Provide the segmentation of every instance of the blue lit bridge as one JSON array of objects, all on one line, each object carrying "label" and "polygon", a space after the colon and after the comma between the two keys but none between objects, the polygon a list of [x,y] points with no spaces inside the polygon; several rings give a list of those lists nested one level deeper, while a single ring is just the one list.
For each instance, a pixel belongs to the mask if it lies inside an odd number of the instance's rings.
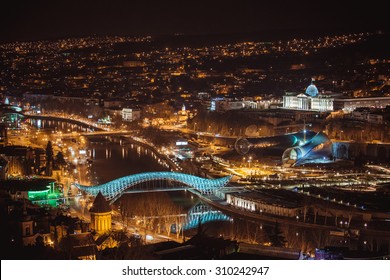
[{"label": "blue lit bridge", "polygon": [[[125,192],[149,192],[161,190],[168,191],[180,189],[191,189],[195,190],[202,195],[207,195],[214,194],[219,189],[227,185],[230,180],[231,176],[229,176],[217,179],[207,179],[183,173],[173,172],[149,172],[143,173],[135,174],[116,179],[112,181],[99,185],[93,186],[84,186],[77,184],[74,185],[81,190],[91,195],[96,196],[100,191],[104,197],[112,203],[116,200]],[[169,184],[165,184],[157,183],[168,180]],[[144,184],[150,182],[157,182],[151,186],[146,184]]]},{"label": "blue lit bridge", "polygon": [[194,228],[198,227],[199,223],[204,224],[209,223],[207,222],[222,221],[232,221],[232,219],[228,216],[224,214],[220,211],[214,209],[207,205],[202,203],[198,203],[198,204],[191,208],[188,213],[186,220],[184,224],[183,229],[184,230],[194,229]]}]

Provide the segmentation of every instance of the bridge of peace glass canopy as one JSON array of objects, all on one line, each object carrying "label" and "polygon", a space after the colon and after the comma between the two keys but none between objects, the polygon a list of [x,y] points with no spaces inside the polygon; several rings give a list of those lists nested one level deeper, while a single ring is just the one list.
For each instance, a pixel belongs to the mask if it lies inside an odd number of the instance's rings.
[{"label": "bridge of peace glass canopy", "polygon": [[183,184],[183,189],[191,188],[194,189],[203,195],[213,194],[219,189],[227,185],[232,176],[228,176],[216,179],[207,179],[183,173],[173,172],[149,172],[145,173],[135,174],[119,178],[103,184],[94,186],[84,186],[79,184],[75,184],[76,187],[95,197],[100,191],[107,200],[114,201],[120,197],[123,192],[130,190],[145,182],[169,180],[178,183]]}]

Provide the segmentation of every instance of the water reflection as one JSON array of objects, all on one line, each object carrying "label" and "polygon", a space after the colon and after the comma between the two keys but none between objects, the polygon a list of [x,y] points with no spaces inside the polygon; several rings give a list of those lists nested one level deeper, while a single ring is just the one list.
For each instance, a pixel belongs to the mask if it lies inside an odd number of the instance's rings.
[{"label": "water reflection", "polygon": [[97,178],[98,183],[102,183],[125,176],[138,173],[154,171],[165,171],[169,170],[168,166],[164,161],[160,160],[154,152],[148,150],[143,147],[133,144],[122,146],[118,143],[112,142],[103,142],[94,140],[95,142],[90,142],[89,147],[93,161],[92,170],[97,173]]},{"label": "water reflection", "polygon": [[87,128],[82,126],[61,121],[56,121],[43,119],[27,119],[27,123],[34,127],[38,129],[48,129],[58,131],[69,132],[87,132],[88,130]]},{"label": "water reflection", "polygon": [[234,220],[228,216],[229,215],[224,214],[220,211],[214,209],[210,206],[201,202],[200,202],[194,206],[188,211],[186,220],[185,221],[183,228],[183,230],[188,230],[197,228],[200,224],[206,224],[210,222],[224,221],[226,221],[230,222]]}]

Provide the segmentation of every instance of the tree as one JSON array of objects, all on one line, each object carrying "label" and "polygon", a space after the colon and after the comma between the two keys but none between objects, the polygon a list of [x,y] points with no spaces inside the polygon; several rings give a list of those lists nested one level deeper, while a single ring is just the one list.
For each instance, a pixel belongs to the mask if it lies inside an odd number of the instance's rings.
[{"label": "tree", "polygon": [[128,219],[133,217],[131,203],[130,205],[129,200],[123,200],[123,198],[120,202],[119,209],[120,216],[122,221],[122,225],[125,229],[128,225]]},{"label": "tree", "polygon": [[[145,235],[147,230],[160,233],[163,229],[169,236],[171,232],[171,225],[175,223],[179,230],[182,229],[183,220],[179,215],[184,211],[172,202],[167,194],[153,194],[134,194],[131,198],[121,199],[119,212],[122,220],[122,223],[127,225],[127,221],[132,220],[141,228],[145,230]],[[132,219],[136,217],[138,218],[136,220]]]},{"label": "tree", "polygon": [[46,148],[46,167],[45,174],[46,176],[50,176],[52,175],[53,157],[53,150],[51,141],[48,141]]},{"label": "tree", "polygon": [[66,165],[67,163],[62,152],[60,151],[59,151],[56,156],[55,161],[55,165],[59,167],[67,166]]},{"label": "tree", "polygon": [[279,223],[275,222],[274,228],[270,230],[269,239],[272,244],[272,246],[279,247],[285,247],[286,241],[284,236],[279,226]]}]

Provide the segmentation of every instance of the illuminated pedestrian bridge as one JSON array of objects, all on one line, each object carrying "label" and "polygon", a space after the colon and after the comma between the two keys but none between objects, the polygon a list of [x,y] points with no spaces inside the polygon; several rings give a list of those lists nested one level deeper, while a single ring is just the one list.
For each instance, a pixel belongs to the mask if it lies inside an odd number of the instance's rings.
[{"label": "illuminated pedestrian bridge", "polygon": [[[231,177],[229,176],[217,179],[208,179],[182,173],[174,172],[149,172],[143,173],[135,174],[116,179],[112,181],[99,185],[93,186],[84,186],[77,184],[74,185],[81,190],[91,195],[96,196],[100,191],[107,200],[115,201],[125,192],[148,191],[165,190],[167,191],[180,188],[181,189],[193,189],[204,195],[216,193],[215,191],[227,185]],[[161,184],[157,182],[168,181],[170,184]],[[152,181],[152,185],[144,184]]]}]

